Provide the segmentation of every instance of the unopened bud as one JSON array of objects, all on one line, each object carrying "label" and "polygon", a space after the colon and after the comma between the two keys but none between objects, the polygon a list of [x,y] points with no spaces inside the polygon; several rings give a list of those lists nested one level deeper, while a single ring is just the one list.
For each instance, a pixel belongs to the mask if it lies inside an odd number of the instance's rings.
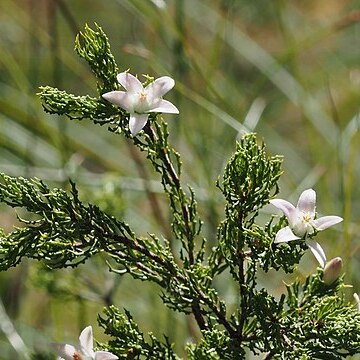
[{"label": "unopened bud", "polygon": [[337,280],[340,275],[342,269],[343,263],[341,257],[338,257],[334,258],[328,262],[326,264],[323,271],[323,280],[326,285],[330,285],[335,281]]}]

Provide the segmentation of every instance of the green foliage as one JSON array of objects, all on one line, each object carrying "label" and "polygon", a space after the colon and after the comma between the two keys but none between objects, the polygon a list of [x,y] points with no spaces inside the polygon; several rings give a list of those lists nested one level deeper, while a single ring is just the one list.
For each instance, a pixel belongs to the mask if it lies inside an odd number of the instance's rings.
[{"label": "green foliage", "polygon": [[[0,200],[10,206],[16,208],[22,207],[39,218],[35,220],[27,220],[21,219],[27,226],[16,229],[8,235],[3,234],[0,243],[1,269],[5,270],[18,264],[24,256],[44,261],[49,268],[72,267],[77,266],[91,256],[101,251],[105,251],[119,263],[125,266],[126,271],[131,272],[133,276],[144,280],[151,278],[156,282],[162,282],[161,277],[156,273],[159,271],[170,276],[173,272],[173,261],[171,253],[154,237],[149,239],[137,238],[127,225],[104,213],[94,205],[86,205],[80,202],[75,185],[71,183],[72,189],[70,197],[64,190],[58,189],[51,190],[41,181],[37,179],[28,180],[21,178],[14,178],[1,173],[0,194]],[[143,271],[138,273],[134,264],[138,263]],[[148,256],[147,261],[143,256]]]},{"label": "green foliage", "polygon": [[244,229],[244,235],[245,239],[249,239],[248,245],[252,254],[258,258],[259,265],[267,272],[271,267],[277,270],[281,268],[287,273],[293,272],[307,248],[304,242],[291,242],[283,244],[280,246],[275,246],[272,242],[277,231],[282,227],[284,223],[283,219],[273,226],[273,218],[272,220],[263,227],[256,224],[253,224],[250,229]]},{"label": "green foliage", "polygon": [[115,123],[118,115],[122,111],[113,107],[107,105],[100,95],[105,92],[116,89],[118,85],[116,78],[118,70],[115,60],[110,50],[110,46],[107,38],[101,27],[95,24],[95,31],[86,25],[84,31],[79,33],[76,39],[75,45],[75,49],[79,56],[87,61],[98,81],[97,89],[99,94],[99,100],[88,95],[82,96],[77,96],[49,86],[41,87],[39,95],[42,101],[43,107],[45,111],[51,114],[65,115],[71,119],[78,119],[76,120],[88,119],[100,124]]},{"label": "green foliage", "polygon": [[76,38],[75,43],[75,50],[80,57],[86,60],[95,76],[100,82],[98,85],[98,90],[102,93],[116,89],[118,85],[116,77],[118,70],[114,57],[111,52],[109,43],[106,35],[99,25],[95,24],[95,29],[91,29],[87,24],[85,27],[84,32],[80,32]]},{"label": "green foliage", "polygon": [[220,330],[216,329],[211,330],[203,332],[203,338],[199,345],[190,344],[187,349],[188,353],[189,359],[198,360],[218,360],[243,359],[245,355],[244,349],[239,349],[235,339],[231,339],[225,331]]},{"label": "green foliage", "polygon": [[267,155],[265,149],[264,145],[257,146],[255,134],[251,134],[243,137],[240,143],[237,144],[237,150],[228,163],[224,172],[221,188],[227,202],[225,210],[226,215],[226,219],[221,225],[218,232],[221,254],[230,266],[231,272],[236,281],[244,282],[239,278],[243,276],[242,271],[244,255],[244,249],[251,249],[257,257],[262,253],[266,254],[271,252],[271,244],[274,233],[267,234],[254,224],[257,215],[260,208],[267,204],[272,196],[276,195],[278,191],[277,182],[281,174],[281,158],[277,156],[273,157]]},{"label": "green foliage", "polygon": [[[48,87],[41,88],[40,96],[45,110],[53,114],[65,115],[71,119],[87,119],[95,123],[110,124],[109,130],[115,134],[123,134],[144,154],[160,178],[171,212],[172,239],[159,239],[156,235],[137,236],[131,225],[108,214],[95,205],[82,203],[74,183],[70,183],[70,193],[60,189],[51,189],[40,180],[19,178],[1,174],[0,201],[16,209],[21,208],[27,212],[20,219],[23,226],[6,235],[2,230],[0,241],[0,269],[5,270],[18,264],[24,257],[43,261],[50,269],[78,266],[97,253],[102,253],[109,269],[120,276],[129,274],[134,278],[156,284],[165,305],[171,309],[193,317],[201,334],[200,342],[187,345],[189,359],[244,359],[248,351],[258,354],[265,354],[265,359],[334,358],[360,352],[360,315],[346,303],[341,293],[343,278],[328,286],[322,282],[322,270],[306,279],[302,286],[299,281],[288,286],[288,293],[278,299],[267,290],[258,286],[259,270],[280,269],[291,273],[300,260],[306,248],[303,241],[277,246],[273,242],[276,233],[286,222],[282,218],[276,225],[272,217],[264,227],[257,222],[259,213],[278,192],[278,182],[281,175],[281,157],[269,155],[264,144],[259,144],[255,134],[245,134],[236,146],[236,150],[225,168],[222,181],[217,184],[225,198],[225,218],[219,226],[215,247],[209,248],[202,233],[202,223],[198,211],[195,193],[191,187],[182,185],[180,154],[170,145],[167,125],[159,115],[151,115],[147,124],[138,136],[132,137],[128,128],[128,114],[100,98],[104,91],[117,89],[116,77],[117,69],[107,38],[99,25],[94,30],[87,26],[76,40],[76,52],[88,62],[98,81],[99,99],[74,95]],[[105,309],[105,316],[99,316],[99,323],[111,338],[107,345],[100,345],[123,359],[177,359],[169,339],[161,341],[151,334],[144,335],[130,313],[111,306]],[[218,275],[227,272],[231,274],[232,286],[237,289],[237,308],[230,307],[214,285]],[[170,240],[177,242],[175,247],[170,247]]]},{"label": "green foliage", "polygon": [[124,310],[124,313],[120,312],[115,306],[112,306],[105,310],[105,317],[99,317],[99,324],[103,327],[106,334],[110,335],[114,339],[109,341],[109,349],[118,355],[120,359],[158,359],[175,360],[179,358],[173,353],[172,346],[166,337],[163,343],[150,333],[148,336],[148,340],[146,340],[144,335],[139,329],[137,325],[128,311]]},{"label": "green foliage", "polygon": [[306,359],[336,359],[343,358],[349,355],[359,354],[360,349],[359,345],[360,337],[360,315],[358,311],[344,301],[344,297],[338,294],[343,285],[343,278],[338,279],[335,283],[330,286],[325,285],[321,279],[321,270],[318,273],[308,278],[302,286],[297,282],[287,287],[288,291],[288,297],[287,301],[289,309],[285,311],[280,321],[280,325],[282,330],[282,335],[286,341],[287,346],[283,348],[282,355],[290,359],[298,359],[302,356]]},{"label": "green foliage", "polygon": [[43,102],[43,107],[45,111],[51,114],[66,115],[72,120],[76,120],[89,119],[94,121],[94,123],[105,124],[114,122],[118,112],[113,108],[106,106],[103,101],[88,96],[77,96],[58,89],[47,86],[45,87],[41,87],[40,97]]},{"label": "green foliage", "polygon": [[240,223],[244,222],[247,227],[251,225],[260,208],[267,204],[270,198],[278,193],[278,188],[277,183],[282,172],[281,169],[282,158],[278,156],[269,157],[266,152],[264,145],[258,146],[255,134],[251,134],[243,137],[237,145],[236,152],[231,158],[226,167],[224,172],[222,186],[222,191],[227,201],[228,211],[235,213],[235,216],[240,217]]}]

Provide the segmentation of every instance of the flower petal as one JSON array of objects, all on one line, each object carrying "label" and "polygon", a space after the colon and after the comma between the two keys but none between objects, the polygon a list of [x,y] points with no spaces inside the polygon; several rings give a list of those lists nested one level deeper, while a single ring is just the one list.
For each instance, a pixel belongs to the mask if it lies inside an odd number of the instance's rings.
[{"label": "flower petal", "polygon": [[322,248],[319,243],[312,239],[307,239],[306,242],[307,246],[308,246],[313,254],[317,260],[319,262],[320,266],[324,268],[326,263],[326,256],[323,249]]},{"label": "flower petal", "polygon": [[297,209],[310,215],[313,220],[315,216],[316,198],[316,192],[312,189],[308,189],[304,191],[303,191],[299,198],[297,206]]},{"label": "flower petal", "polygon": [[95,360],[114,360],[119,358],[115,355],[109,352],[105,351],[98,351],[96,352],[95,353]]},{"label": "flower petal", "polygon": [[127,72],[123,72],[119,74],[118,73],[117,78],[118,82],[129,92],[131,93],[135,93],[142,92],[144,89],[142,84],[136,77],[131,74]]},{"label": "flower petal", "polygon": [[148,120],[149,114],[130,114],[129,125],[129,127],[130,131],[133,136],[137,135],[138,132],[143,129],[143,128],[146,124]]},{"label": "flower petal", "polygon": [[89,326],[82,331],[79,337],[79,346],[82,352],[84,352],[88,355],[94,354],[93,353],[93,335],[92,328],[93,327]]},{"label": "flower petal", "polygon": [[297,236],[292,232],[292,231],[289,226],[286,226],[278,231],[276,235],[274,243],[278,243],[291,241],[296,240],[301,238]]},{"label": "flower petal", "polygon": [[179,111],[175,105],[174,105],[170,102],[166,100],[162,100],[162,98],[160,101],[156,103],[155,107],[148,110],[150,112],[155,112],[168,113],[179,114]]},{"label": "flower petal", "polygon": [[104,95],[101,96],[106,100],[124,109],[129,112],[133,112],[134,110],[134,101],[133,96],[129,95],[127,92],[121,91],[113,91],[102,94]]},{"label": "flower petal", "polygon": [[327,228],[339,223],[344,219],[338,216],[323,216],[325,217],[321,217],[313,221],[313,226],[314,226],[316,230],[321,231],[327,229]]},{"label": "flower petal", "polygon": [[52,343],[51,345],[57,352],[59,356],[65,360],[73,360],[77,350],[76,349],[74,346],[68,344]]},{"label": "flower petal", "polygon": [[356,293],[354,293],[353,296],[356,302],[356,305],[359,312],[360,310],[360,299],[358,294]]},{"label": "flower petal", "polygon": [[296,221],[296,219],[297,209],[289,202],[285,200],[281,199],[273,199],[269,202],[283,212],[284,214],[288,219],[290,223],[292,223]]},{"label": "flower petal", "polygon": [[153,99],[160,98],[173,88],[175,84],[175,81],[171,78],[167,76],[164,76],[157,79],[151,83],[146,87],[146,90],[149,96]]}]

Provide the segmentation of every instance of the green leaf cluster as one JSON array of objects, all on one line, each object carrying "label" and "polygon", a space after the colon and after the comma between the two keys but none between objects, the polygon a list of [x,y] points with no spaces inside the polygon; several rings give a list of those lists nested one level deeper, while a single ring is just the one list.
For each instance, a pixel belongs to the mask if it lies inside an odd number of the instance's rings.
[{"label": "green leaf cluster", "polygon": [[104,317],[99,316],[99,324],[103,327],[106,334],[110,335],[114,339],[109,342],[109,346],[111,350],[118,355],[120,359],[137,359],[141,358],[148,359],[161,359],[174,360],[179,359],[174,353],[171,345],[166,337],[163,342],[159,341],[153,334],[149,333],[147,339],[139,329],[138,326],[134,321],[130,313],[126,309],[122,314],[115,306],[111,306],[104,311],[105,315]]}]

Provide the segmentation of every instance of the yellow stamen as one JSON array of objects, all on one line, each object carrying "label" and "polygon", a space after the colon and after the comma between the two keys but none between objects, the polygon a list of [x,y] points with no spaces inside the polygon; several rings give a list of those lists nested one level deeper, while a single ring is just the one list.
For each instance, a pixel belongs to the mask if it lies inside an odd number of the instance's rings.
[{"label": "yellow stamen", "polygon": [[142,101],[146,101],[147,97],[147,93],[143,91],[139,93],[139,100]]}]

